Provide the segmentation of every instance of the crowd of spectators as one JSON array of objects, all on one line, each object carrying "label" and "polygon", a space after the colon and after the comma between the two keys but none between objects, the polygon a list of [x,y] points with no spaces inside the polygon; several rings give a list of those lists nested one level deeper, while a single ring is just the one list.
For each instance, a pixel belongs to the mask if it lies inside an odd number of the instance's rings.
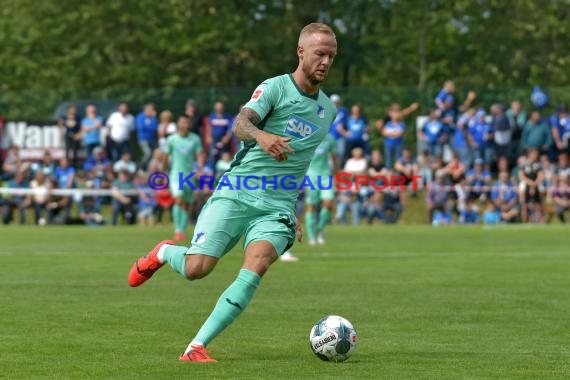
[{"label": "crowd of spectators", "polygon": [[[561,103],[551,115],[544,111],[545,104],[534,102],[533,109],[525,110],[520,100],[490,105],[488,110],[474,106],[476,94],[470,91],[462,103],[458,103],[454,83],[448,80],[435,98],[431,109],[422,111],[428,117],[418,126],[416,138],[410,138],[408,118],[420,108],[418,103],[403,107],[396,103],[387,108],[385,117],[370,123],[357,103],[346,109],[339,95],[330,96],[339,113],[329,131],[336,141],[336,157],[341,170],[352,175],[385,176],[389,179],[392,174],[423,177],[418,187],[405,190],[389,186],[383,191],[376,191],[370,186],[337,192],[335,223],[372,223],[376,220],[397,224],[411,198],[425,197],[427,222],[437,225],[457,223],[474,223],[547,222],[555,215],[564,223],[564,213],[570,209],[569,174],[568,162],[570,127],[567,107]],[[164,220],[163,214],[172,207],[173,201],[168,189],[154,190],[148,186],[148,175],[157,171],[168,172],[165,150],[166,138],[177,131],[177,122],[170,110],[158,112],[152,103],[145,104],[137,115],[131,114],[127,103],[120,103],[117,110],[104,119],[93,104],[81,112],[72,104],[58,122],[65,145],[65,157],[54,160],[48,150],[39,162],[21,159],[18,147],[10,149],[2,164],[1,185],[13,189],[36,189],[33,194],[0,195],[3,223],[10,223],[17,217],[18,223],[26,223],[26,210],[32,210],[36,224],[66,224],[74,221],[90,225],[126,223],[153,224]],[[208,157],[205,168],[195,168],[203,174],[218,175],[227,169],[240,144],[230,131],[237,111],[229,113],[221,100],[215,103],[210,115],[202,115],[193,100],[189,100],[183,113],[191,120],[192,131],[200,137]],[[68,195],[54,195],[49,189],[109,189],[111,196],[86,196],[70,191]],[[198,190],[191,216],[193,220],[211,192]],[[110,205],[110,220],[106,220],[102,209]],[[414,141],[418,148],[414,149],[404,141]],[[302,211],[303,197],[301,193],[298,210]],[[86,152],[86,159],[80,159],[80,152]],[[108,133],[102,134],[102,128],[108,128]],[[375,133],[380,139],[370,139]]]}]

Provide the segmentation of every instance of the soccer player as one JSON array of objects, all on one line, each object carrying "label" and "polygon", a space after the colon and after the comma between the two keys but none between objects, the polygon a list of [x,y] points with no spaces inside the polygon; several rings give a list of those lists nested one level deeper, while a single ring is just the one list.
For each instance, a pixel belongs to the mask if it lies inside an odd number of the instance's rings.
[{"label": "soccer player", "polygon": [[295,235],[300,242],[303,234],[293,211],[300,187],[280,186],[284,178],[301,181],[318,146],[325,138],[337,112],[334,105],[320,89],[320,83],[324,81],[336,55],[337,47],[335,35],[329,26],[317,22],[306,26],[300,33],[297,50],[299,63],[294,73],[279,76],[266,80],[257,87],[249,101],[240,112],[233,126],[233,132],[242,142],[242,147],[233,160],[230,169],[221,178],[214,192],[200,213],[190,247],[175,246],[171,241],[163,241],[145,256],[137,260],[130,270],[128,281],[131,286],[140,286],[166,263],[188,280],[193,281],[203,278],[213,270],[219,260],[243,237],[244,258],[242,267],[235,281],[223,292],[213,310],[179,359],[185,361],[214,362],[205,347],[238,317],[251,301],[261,280],[271,264],[294,243]]},{"label": "soccer player", "polygon": [[[329,222],[331,213],[333,208],[335,195],[331,175],[338,173],[337,150],[336,142],[333,136],[329,134],[325,139],[317,148],[308,170],[307,174],[311,182],[315,189],[305,188],[306,195],[305,198],[306,207],[305,212],[305,223],[306,225],[309,245],[314,246],[317,242],[322,245],[325,244],[324,233],[324,229]],[[316,221],[316,208],[321,202],[318,225]],[[331,173],[331,168],[329,162],[329,156],[332,161],[333,167],[333,173]]]},{"label": "soccer player", "polygon": [[189,216],[189,210],[194,198],[193,190],[191,186],[183,182],[180,185],[180,179],[184,179],[193,172],[196,161],[198,162],[198,167],[203,168],[205,161],[205,155],[203,152],[202,142],[199,136],[190,132],[191,126],[190,118],[185,115],[181,115],[178,119],[178,132],[167,137],[166,150],[164,157],[166,168],[168,163],[169,157],[171,157],[171,167],[169,176],[171,193],[174,199],[174,205],[172,210],[175,233],[174,239],[180,241],[186,241],[185,232]]}]

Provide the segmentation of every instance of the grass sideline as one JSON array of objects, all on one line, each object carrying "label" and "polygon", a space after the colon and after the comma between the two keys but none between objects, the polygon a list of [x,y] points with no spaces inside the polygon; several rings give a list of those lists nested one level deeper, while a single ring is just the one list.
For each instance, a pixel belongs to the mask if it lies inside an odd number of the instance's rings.
[{"label": "grass sideline", "polygon": [[[570,253],[568,249],[568,229],[563,226],[457,226],[434,228],[427,226],[377,226],[332,226],[328,232],[328,244],[319,248],[297,243],[293,251],[302,258],[299,263],[276,263],[264,279],[252,303],[240,318],[210,345],[211,354],[221,362],[214,365],[177,362],[177,358],[207,316],[222,290],[235,278],[241,261],[241,247],[232,250],[210,277],[190,284],[166,267],[141,288],[130,289],[125,280],[131,263],[158,241],[171,235],[170,227],[119,227],[111,228],[7,226],[1,228],[0,329],[1,378],[175,378],[368,379],[391,378],[426,379],[488,378],[546,379],[567,378],[570,371],[570,332],[569,311]],[[353,358],[342,364],[320,362],[311,352],[307,339],[312,323],[326,314],[340,314],[353,322],[361,339]]]}]

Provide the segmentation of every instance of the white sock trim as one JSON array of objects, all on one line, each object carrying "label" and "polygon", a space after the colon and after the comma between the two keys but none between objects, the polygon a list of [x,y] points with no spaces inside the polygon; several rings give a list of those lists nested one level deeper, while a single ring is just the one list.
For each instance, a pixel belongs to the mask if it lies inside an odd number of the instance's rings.
[{"label": "white sock trim", "polygon": [[189,353],[192,350],[193,346],[200,346],[204,347],[204,344],[201,342],[193,340],[193,341],[190,342],[185,351],[183,355],[185,355]]},{"label": "white sock trim", "polygon": [[159,249],[157,253],[157,259],[162,263],[164,263],[165,262],[164,257],[164,252],[167,246],[167,244],[163,244]]}]

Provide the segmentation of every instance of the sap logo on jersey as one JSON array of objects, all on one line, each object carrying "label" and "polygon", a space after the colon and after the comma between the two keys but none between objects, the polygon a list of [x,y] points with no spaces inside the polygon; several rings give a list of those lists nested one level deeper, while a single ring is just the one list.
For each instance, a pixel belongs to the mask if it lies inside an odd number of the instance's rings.
[{"label": "sap logo on jersey", "polygon": [[295,115],[291,115],[287,122],[287,126],[284,132],[289,135],[298,139],[302,139],[308,137],[319,129],[318,125],[313,124],[308,121],[301,118]]}]

